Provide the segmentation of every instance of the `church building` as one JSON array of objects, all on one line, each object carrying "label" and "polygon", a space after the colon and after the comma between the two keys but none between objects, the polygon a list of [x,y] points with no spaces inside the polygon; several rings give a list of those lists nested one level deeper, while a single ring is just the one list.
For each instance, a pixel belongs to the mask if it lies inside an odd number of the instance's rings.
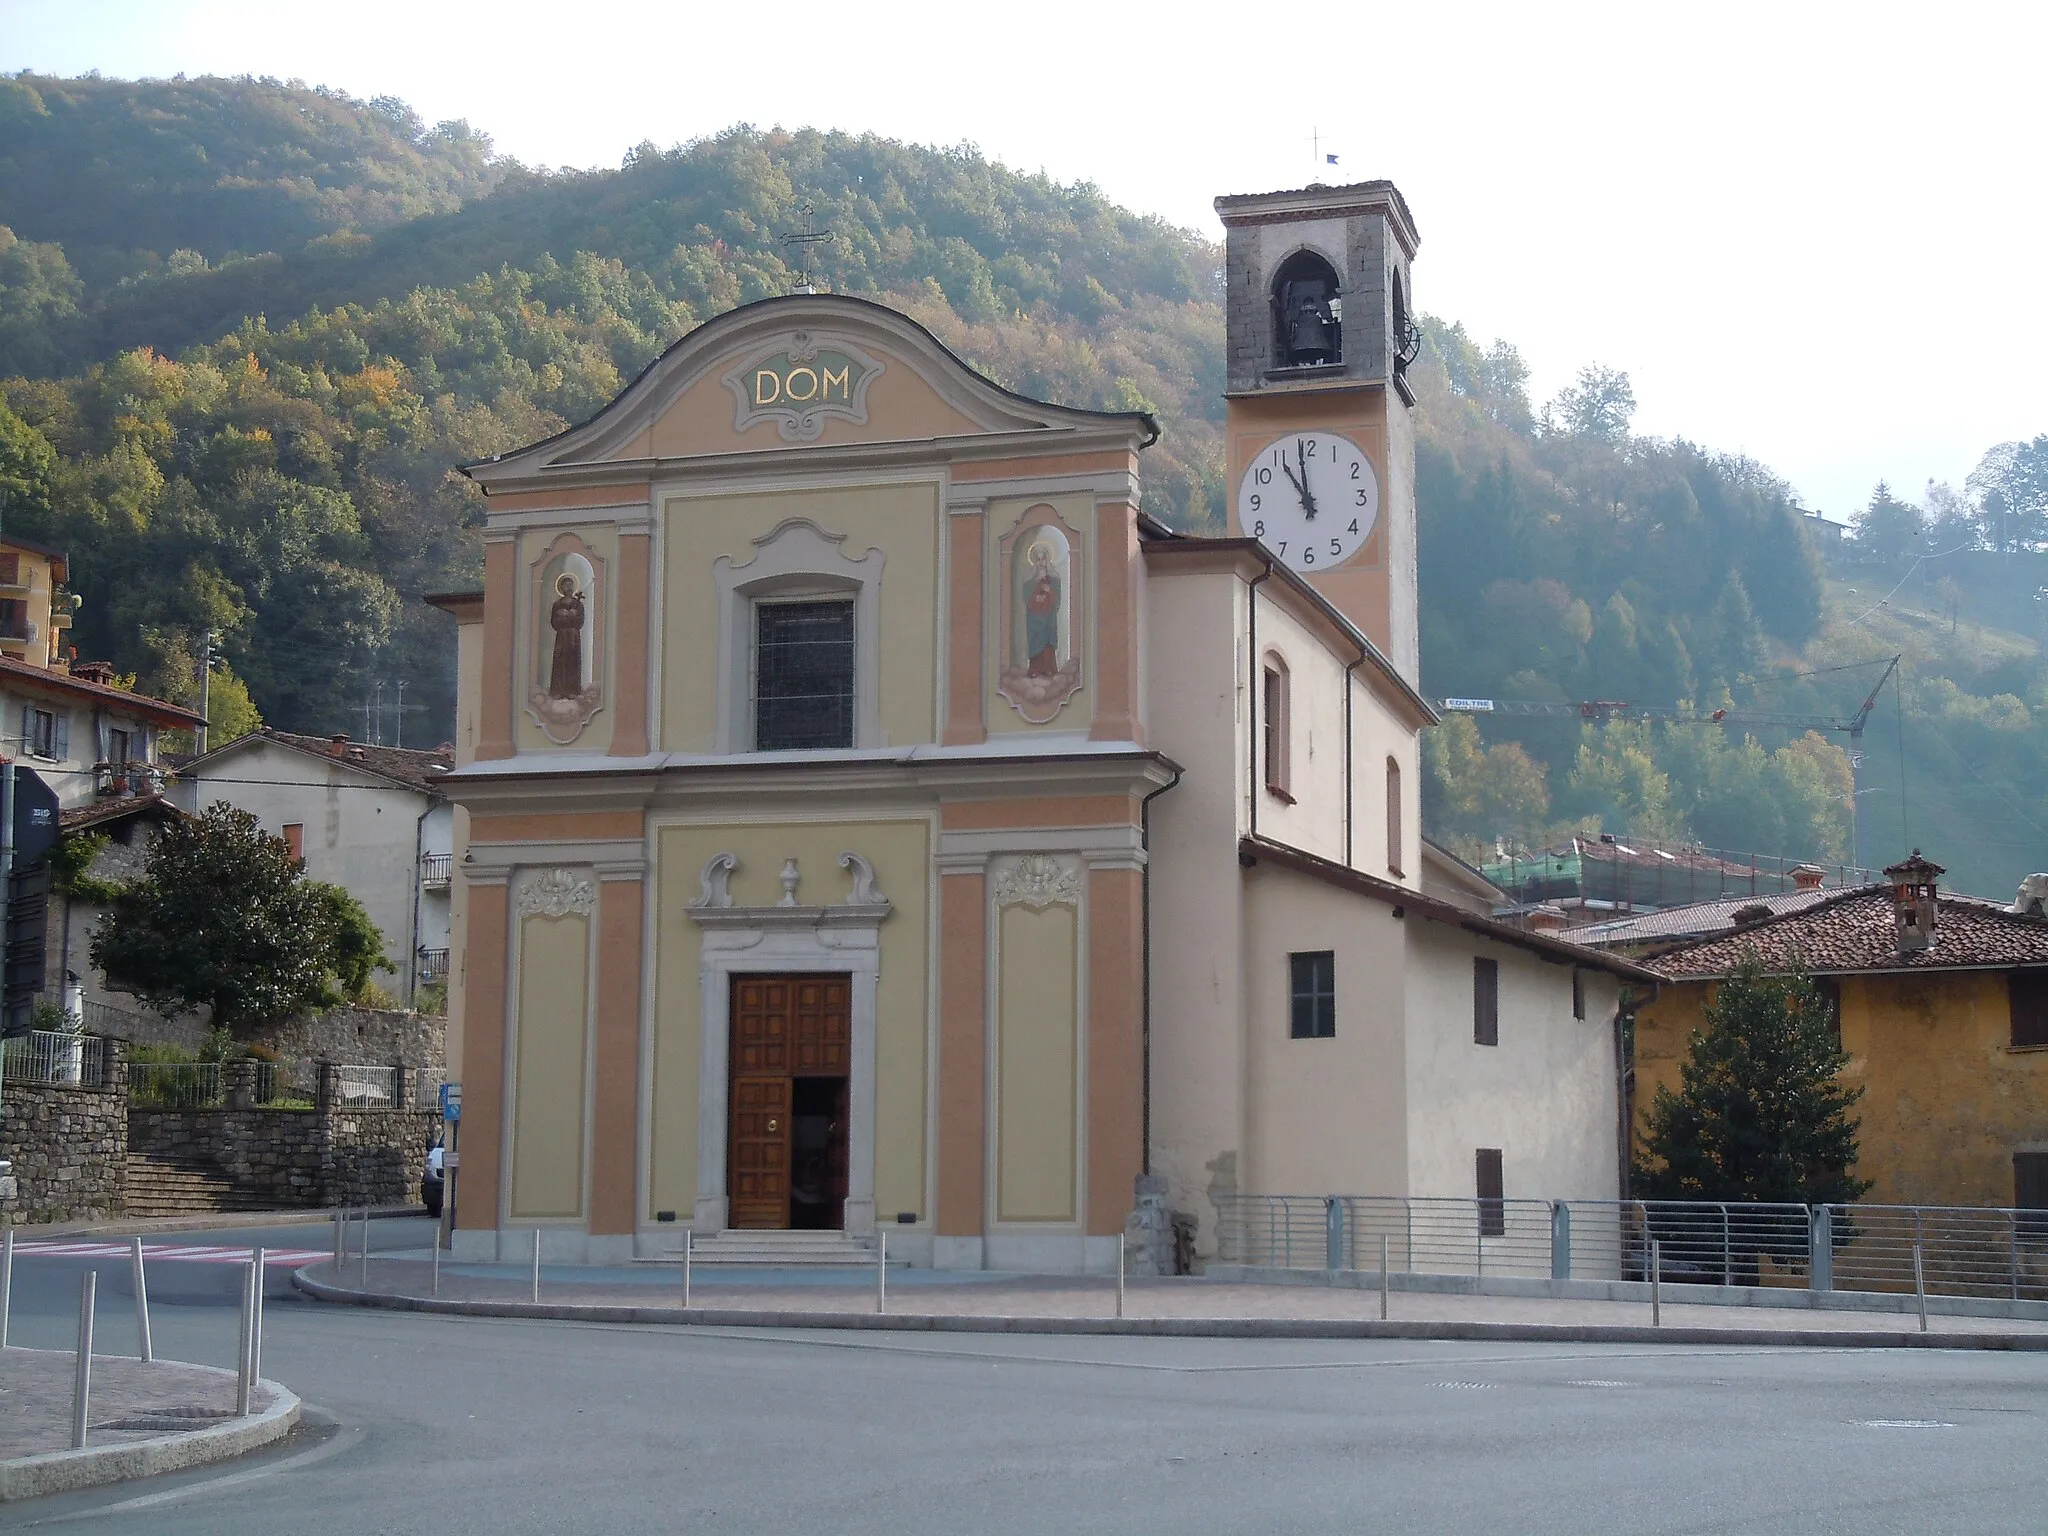
[{"label": "church building", "polygon": [[1072,409],[1001,389],[892,308],[806,292],[736,308],[687,334],[588,423],[466,469],[488,498],[484,591],[436,600],[459,620],[458,847],[451,1007],[463,1084],[456,1252],[566,1260],[703,1252],[848,1253],[888,1229],[892,1256],[953,1269],[1108,1270],[1145,1174],[1213,1254],[1218,1200],[1235,1193],[1616,1196],[1621,1176],[1618,995],[1634,964],[1493,921],[1487,882],[1421,838],[1417,629],[1409,271],[1417,235],[1399,192],[1381,182],[1219,200],[1227,231],[1229,536],[1184,537],[1139,511],[1151,416]]}]

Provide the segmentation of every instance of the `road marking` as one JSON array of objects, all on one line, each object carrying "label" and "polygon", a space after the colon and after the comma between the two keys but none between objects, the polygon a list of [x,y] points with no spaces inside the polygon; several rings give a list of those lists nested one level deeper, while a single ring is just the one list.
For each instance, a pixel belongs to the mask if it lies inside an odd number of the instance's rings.
[{"label": "road marking", "polygon": [[[71,1258],[118,1259],[131,1257],[133,1251],[131,1243],[104,1241],[67,1241],[48,1239],[15,1243],[16,1256],[41,1256]],[[253,1246],[145,1244],[143,1248],[144,1260],[201,1263],[243,1263],[253,1256]],[[266,1250],[266,1261],[269,1266],[299,1267],[333,1257],[330,1249],[274,1248]]]},{"label": "road marking", "polygon": [[1624,1388],[1634,1386],[1638,1383],[1617,1380],[1599,1379],[1577,1379],[1566,1382],[1569,1386],[1591,1388]]},{"label": "road marking", "polygon": [[1864,1427],[1891,1428],[1934,1429],[1954,1428],[1959,1426],[1951,1422],[1943,1421],[1908,1419],[1873,1419],[1858,1422]]},{"label": "road marking", "polygon": [[1436,1388],[1458,1390],[1486,1390],[1496,1388],[1500,1383],[1465,1381],[1440,1381],[1427,1384]]}]

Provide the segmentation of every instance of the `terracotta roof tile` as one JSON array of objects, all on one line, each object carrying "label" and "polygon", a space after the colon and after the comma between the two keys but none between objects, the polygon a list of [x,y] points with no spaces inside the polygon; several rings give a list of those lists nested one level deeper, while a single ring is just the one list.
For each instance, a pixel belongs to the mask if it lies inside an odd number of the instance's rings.
[{"label": "terracotta roof tile", "polygon": [[1703,937],[1733,927],[1735,913],[1754,907],[1766,907],[1774,916],[1798,911],[1843,893],[1838,889],[1799,891],[1736,896],[1698,902],[1579,927],[1572,932],[1573,941],[1588,945],[1605,946]]},{"label": "terracotta roof tile", "polygon": [[266,726],[182,764],[181,773],[198,769],[201,778],[208,763],[253,741],[272,741],[322,759],[360,770],[429,794],[440,794],[440,782],[453,767],[452,753],[445,750],[427,751],[345,742],[341,756],[335,756],[329,737],[289,733]]},{"label": "terracotta roof tile", "polygon": [[1996,903],[1955,895],[1937,897],[1938,913],[1931,944],[1926,950],[1901,955],[1896,946],[1893,900],[1888,886],[1870,886],[1839,893],[1805,908],[1670,951],[1644,963],[1670,979],[1697,979],[1731,974],[1752,951],[1770,968],[1799,963],[1818,975],[1874,971],[1930,971],[2048,965],[2048,920],[2019,915]]}]

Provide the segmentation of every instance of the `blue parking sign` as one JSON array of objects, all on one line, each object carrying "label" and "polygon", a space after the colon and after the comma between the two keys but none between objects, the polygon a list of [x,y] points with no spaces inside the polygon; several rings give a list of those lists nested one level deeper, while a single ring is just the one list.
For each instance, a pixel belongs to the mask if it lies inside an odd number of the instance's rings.
[{"label": "blue parking sign", "polygon": [[442,1117],[446,1122],[459,1123],[461,1116],[461,1083],[443,1083],[439,1089],[440,1104]]}]

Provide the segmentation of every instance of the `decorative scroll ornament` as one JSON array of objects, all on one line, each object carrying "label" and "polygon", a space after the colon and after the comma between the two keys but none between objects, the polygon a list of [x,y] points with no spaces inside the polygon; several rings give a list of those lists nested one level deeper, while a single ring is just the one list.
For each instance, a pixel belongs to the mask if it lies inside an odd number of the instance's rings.
[{"label": "decorative scroll ornament", "polygon": [[1055,904],[1079,905],[1082,887],[1080,871],[1068,868],[1058,857],[1045,854],[1024,855],[1011,867],[996,874],[993,892],[998,905],[1022,904],[1037,908]]},{"label": "decorative scroll ornament", "polygon": [[518,911],[521,916],[535,916],[557,919],[571,915],[588,916],[592,910],[595,899],[595,886],[590,880],[579,878],[571,869],[555,868],[542,871],[528,878],[521,886],[518,898]]},{"label": "decorative scroll ornament", "polygon": [[847,899],[848,905],[884,905],[889,899],[878,887],[874,870],[870,862],[858,853],[847,851],[838,856],[838,865],[852,872],[852,888]]},{"label": "decorative scroll ornament", "polygon": [[736,855],[725,851],[715,855],[704,865],[700,874],[701,892],[699,897],[687,905],[700,908],[721,908],[733,906],[733,901],[727,884],[738,863]]},{"label": "decorative scroll ornament", "polygon": [[811,442],[821,435],[827,417],[837,417],[860,426],[867,422],[867,395],[870,385],[885,369],[884,363],[845,341],[799,331],[750,358],[723,379],[738,401],[735,431],[743,433],[762,420],[774,420],[785,442]]}]

